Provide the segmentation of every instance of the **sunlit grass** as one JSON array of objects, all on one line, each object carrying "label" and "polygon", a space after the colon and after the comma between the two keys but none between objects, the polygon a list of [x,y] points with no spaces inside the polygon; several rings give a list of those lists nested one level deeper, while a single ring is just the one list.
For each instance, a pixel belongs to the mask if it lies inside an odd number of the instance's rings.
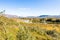
[{"label": "sunlit grass", "polygon": [[[0,40],[60,40],[60,24],[50,24],[36,23],[26,23],[16,18],[17,19],[14,18],[10,19],[12,18],[7,18],[3,16],[0,16]],[[21,21],[21,22],[20,23],[20,21]]]}]

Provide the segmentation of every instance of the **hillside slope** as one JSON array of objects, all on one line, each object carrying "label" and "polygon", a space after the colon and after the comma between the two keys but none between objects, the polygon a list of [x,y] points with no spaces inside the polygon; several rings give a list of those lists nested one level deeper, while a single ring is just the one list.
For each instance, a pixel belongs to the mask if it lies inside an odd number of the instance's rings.
[{"label": "hillside slope", "polygon": [[34,23],[25,23],[22,21],[20,20],[22,19],[14,18],[9,18],[2,16],[0,16],[0,40],[60,40],[60,24],[48,24]]}]

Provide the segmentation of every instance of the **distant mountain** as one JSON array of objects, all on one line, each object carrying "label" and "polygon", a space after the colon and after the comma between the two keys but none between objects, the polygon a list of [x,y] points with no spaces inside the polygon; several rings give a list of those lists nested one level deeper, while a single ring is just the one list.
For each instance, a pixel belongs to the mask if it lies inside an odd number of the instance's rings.
[{"label": "distant mountain", "polygon": [[1,15],[2,15],[9,18],[60,18],[60,15],[46,15],[34,16],[29,16],[25,17],[14,15],[4,14],[0,14]]},{"label": "distant mountain", "polygon": [[19,18],[19,16],[14,15],[4,14],[0,14],[0,16],[4,16],[10,18]]},{"label": "distant mountain", "polygon": [[[60,15],[42,15],[38,16],[28,16],[24,18],[60,18]],[[23,18],[25,17],[20,17]]]},{"label": "distant mountain", "polygon": [[36,18],[36,16],[28,16],[28,18]]},{"label": "distant mountain", "polygon": [[45,18],[49,16],[50,15],[41,15],[37,17],[41,18]]},{"label": "distant mountain", "polygon": [[41,16],[37,16],[40,18],[60,18],[60,15],[39,15]]}]

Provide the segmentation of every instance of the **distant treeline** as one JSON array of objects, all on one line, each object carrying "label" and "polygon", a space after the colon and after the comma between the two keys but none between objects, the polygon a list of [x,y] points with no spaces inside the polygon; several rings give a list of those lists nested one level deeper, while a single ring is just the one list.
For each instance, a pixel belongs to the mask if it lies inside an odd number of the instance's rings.
[{"label": "distant treeline", "polygon": [[32,21],[32,23],[51,23],[49,24],[53,23],[56,24],[54,23],[59,24],[60,24],[60,19],[54,18],[20,18],[22,19],[26,20],[24,19]]},{"label": "distant treeline", "polygon": [[60,24],[60,19],[52,18],[43,18],[39,19],[33,19],[32,22],[36,22],[45,23],[51,23],[49,24],[53,23],[56,24]]},{"label": "distant treeline", "polygon": [[47,18],[46,22],[53,23],[55,23],[60,24],[60,19],[54,19],[56,20],[48,19]]}]

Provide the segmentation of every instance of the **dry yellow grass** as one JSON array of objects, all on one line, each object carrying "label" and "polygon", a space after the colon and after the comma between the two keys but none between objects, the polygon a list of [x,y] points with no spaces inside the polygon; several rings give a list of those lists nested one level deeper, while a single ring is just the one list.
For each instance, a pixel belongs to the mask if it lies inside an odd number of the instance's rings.
[{"label": "dry yellow grass", "polygon": [[43,29],[50,30],[54,30],[58,32],[60,32],[60,24],[49,24],[37,23],[23,23],[21,24],[28,27],[32,27],[35,26]]},{"label": "dry yellow grass", "polygon": [[26,23],[21,20],[23,19],[15,18],[7,18],[3,16],[0,17],[0,23],[1,21],[0,26],[0,40],[60,40],[60,24],[51,24],[37,23]]}]

